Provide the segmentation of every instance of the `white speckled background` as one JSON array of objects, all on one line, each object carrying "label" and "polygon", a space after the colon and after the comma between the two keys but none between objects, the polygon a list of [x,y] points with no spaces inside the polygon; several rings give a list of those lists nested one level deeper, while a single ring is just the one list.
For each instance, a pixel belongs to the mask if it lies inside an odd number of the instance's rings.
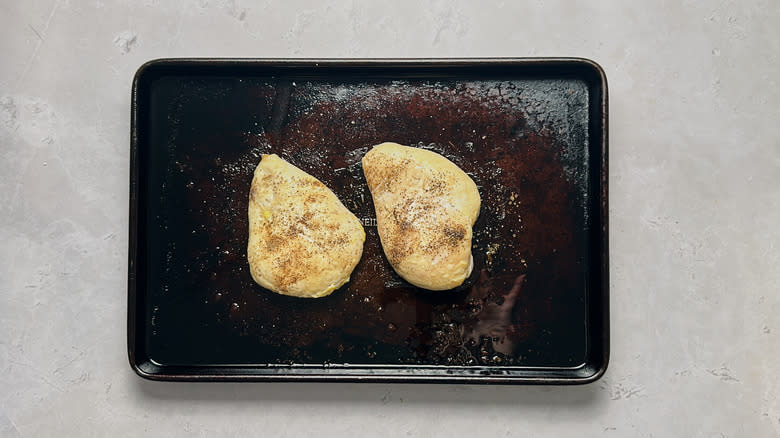
[{"label": "white speckled background", "polygon": [[[286,436],[524,436],[771,437],[780,435],[780,93],[780,7],[773,1],[625,2],[620,0],[578,3],[566,1],[470,2],[466,1],[340,2],[161,1],[2,0],[0,10],[0,436],[136,436],[140,434]],[[127,366],[125,333],[130,83],[135,69],[151,58],[186,56],[243,57],[394,57],[541,56],[589,56],[605,68],[610,84],[610,173],[612,360],[605,379],[584,387],[491,387],[329,384],[173,384],[142,381]]]}]

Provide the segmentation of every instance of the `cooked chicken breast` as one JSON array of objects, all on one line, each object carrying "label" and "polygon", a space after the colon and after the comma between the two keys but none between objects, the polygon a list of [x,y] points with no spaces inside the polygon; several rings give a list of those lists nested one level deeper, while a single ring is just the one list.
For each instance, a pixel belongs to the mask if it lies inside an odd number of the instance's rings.
[{"label": "cooked chicken breast", "polygon": [[472,227],[478,217],[480,206],[480,196],[474,181],[456,165],[444,157],[432,151],[390,143],[383,143],[375,147],[362,158],[363,170],[372,195],[376,213],[378,231],[385,255],[397,273],[413,285],[430,290],[446,290],[460,286],[473,270],[473,259],[471,253]]},{"label": "cooked chicken breast", "polygon": [[326,296],[346,283],[362,255],[365,232],[360,222],[321,181],[274,155],[264,155],[255,171],[251,186],[248,213],[249,221],[248,258],[251,274],[255,282],[263,287],[280,294],[301,297],[314,298]]}]

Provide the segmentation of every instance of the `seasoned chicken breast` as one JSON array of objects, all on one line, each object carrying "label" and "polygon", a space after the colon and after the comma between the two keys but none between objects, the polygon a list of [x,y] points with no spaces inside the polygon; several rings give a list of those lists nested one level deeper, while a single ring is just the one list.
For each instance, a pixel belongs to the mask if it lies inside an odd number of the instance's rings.
[{"label": "seasoned chicken breast", "polygon": [[390,263],[398,274],[413,285],[430,290],[446,290],[460,286],[473,270],[473,259],[471,253],[472,227],[478,217],[481,201],[477,187],[473,180],[456,165],[444,157],[432,151],[390,143],[384,143],[374,147],[362,159],[363,170],[372,196],[376,213],[378,231],[384,252]]},{"label": "seasoned chicken breast", "polygon": [[255,282],[263,287],[280,294],[299,297],[314,298],[326,296],[346,283],[362,255],[365,232],[360,222],[322,182],[275,155],[264,155],[255,171],[251,186],[248,211],[249,222],[248,257],[251,274]]}]

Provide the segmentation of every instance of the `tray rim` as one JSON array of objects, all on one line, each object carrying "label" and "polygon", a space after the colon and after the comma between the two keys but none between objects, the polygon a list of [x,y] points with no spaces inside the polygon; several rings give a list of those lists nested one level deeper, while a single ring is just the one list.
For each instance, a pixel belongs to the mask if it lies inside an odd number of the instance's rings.
[{"label": "tray rim", "polygon": [[[606,74],[601,66],[591,59],[579,57],[511,57],[477,58],[228,58],[187,57],[183,58],[158,58],[146,62],[139,67],[133,78],[131,91],[130,157],[127,320],[127,349],[129,364],[136,374],[145,379],[157,381],[284,381],[402,383],[493,384],[520,384],[575,385],[595,382],[604,375],[609,365],[610,349],[608,193],[608,90]],[[138,286],[136,279],[138,250],[139,168],[138,101],[141,82],[153,69],[167,66],[174,67],[201,66],[205,65],[227,67],[301,67],[310,69],[320,67],[369,67],[384,66],[390,68],[436,67],[449,68],[486,66],[549,67],[580,66],[596,76],[600,93],[598,107],[601,113],[597,125],[600,129],[599,195],[600,251],[599,282],[589,296],[597,295],[600,301],[600,327],[594,327],[593,337],[600,337],[601,353],[596,361],[569,368],[543,367],[511,367],[511,371],[521,371],[526,375],[509,375],[510,367],[455,367],[443,365],[422,366],[344,365],[325,367],[319,365],[283,367],[262,365],[220,366],[162,366],[150,358],[143,360],[138,356],[136,333]],[[395,374],[378,374],[371,371],[379,369],[396,369]],[[452,373],[465,371],[469,373],[456,375]],[[419,374],[425,368],[429,374]]]}]

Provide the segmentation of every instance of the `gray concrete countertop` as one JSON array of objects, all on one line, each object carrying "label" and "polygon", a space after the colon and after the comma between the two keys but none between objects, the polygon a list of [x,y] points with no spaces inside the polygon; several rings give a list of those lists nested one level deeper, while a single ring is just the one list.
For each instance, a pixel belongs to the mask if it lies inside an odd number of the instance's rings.
[{"label": "gray concrete countertop", "polygon": [[[780,60],[780,6],[768,1],[632,2],[499,1],[485,2],[447,1],[354,2],[211,0],[186,1],[38,0],[0,2],[0,319],[0,436],[135,436],[148,432],[155,435],[336,436],[517,436],[768,437],[780,435]],[[605,377],[595,384],[578,387],[494,387],[332,384],[174,384],[142,381],[128,367],[125,341],[130,82],[136,68],[151,58],[185,56],[238,57],[429,57],[578,56],[592,58],[605,68],[610,84],[610,180],[612,344],[611,365]]]}]

